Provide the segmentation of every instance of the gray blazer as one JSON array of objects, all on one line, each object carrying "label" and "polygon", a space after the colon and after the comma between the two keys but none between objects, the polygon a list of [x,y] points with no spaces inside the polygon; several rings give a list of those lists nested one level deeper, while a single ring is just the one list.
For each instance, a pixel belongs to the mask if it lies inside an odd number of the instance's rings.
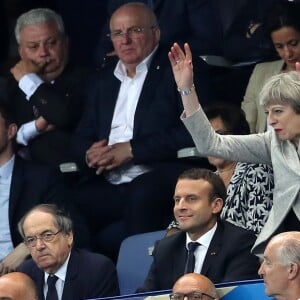
[{"label": "gray blazer", "polygon": [[238,136],[230,135],[220,135],[216,134],[202,110],[202,108],[191,116],[186,118],[182,115],[182,120],[192,136],[198,151],[204,156],[218,156],[230,160],[234,159],[235,161],[270,164],[273,165],[275,186],[273,198],[273,205],[266,223],[258,237],[252,249],[255,254],[261,254],[269,238],[274,234],[276,230],[283,221],[292,207],[298,219],[300,220],[300,149],[298,146],[298,151],[290,141],[280,141],[273,130],[264,133]]},{"label": "gray blazer", "polygon": [[259,94],[267,80],[273,76],[280,73],[284,64],[284,60],[276,60],[276,61],[261,63],[256,65],[250,78],[243,101],[241,104],[241,106],[244,111],[252,133],[258,133],[266,131],[266,115],[263,108],[259,102]]}]

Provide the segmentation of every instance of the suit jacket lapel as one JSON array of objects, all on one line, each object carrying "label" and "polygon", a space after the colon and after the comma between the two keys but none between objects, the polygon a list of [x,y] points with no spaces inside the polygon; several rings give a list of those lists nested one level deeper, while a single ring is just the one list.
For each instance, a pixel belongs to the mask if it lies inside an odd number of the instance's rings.
[{"label": "suit jacket lapel", "polygon": [[201,272],[201,274],[205,275],[207,274],[211,264],[214,260],[214,258],[219,252],[221,248],[221,246],[222,234],[224,229],[222,224],[220,223],[222,222],[218,222],[217,228],[209,246],[207,253],[204,260]]},{"label": "suit jacket lapel", "polygon": [[100,91],[101,95],[97,95],[97,99],[103,99],[98,107],[98,111],[94,113],[98,116],[98,121],[100,124],[99,132],[105,132],[106,137],[99,137],[102,138],[108,138],[111,129],[111,125],[114,113],[115,106],[117,101],[118,95],[120,88],[120,81],[113,75],[113,70],[109,70],[109,72],[104,74],[104,76],[111,76],[111,79],[109,81],[109,85],[103,86]]},{"label": "suit jacket lapel", "polygon": [[172,253],[173,257],[172,261],[174,262],[173,265],[172,275],[173,277],[172,279],[174,283],[179,277],[183,275],[185,267],[186,260],[187,258],[186,239],[186,233],[181,231],[178,235],[178,242],[176,248],[176,250]]},{"label": "suit jacket lapel", "polygon": [[144,82],[143,86],[135,112],[134,125],[134,129],[133,136],[135,136],[139,127],[148,111],[148,107],[151,103],[152,99],[154,99],[156,88],[160,85],[162,73],[162,67],[166,67],[162,65],[160,59],[157,58],[161,49],[158,49],[154,56],[149,68],[147,75]]},{"label": "suit jacket lapel", "polygon": [[[12,175],[10,190],[9,199],[9,218],[10,228],[12,225],[14,216],[14,212],[18,210],[15,208],[17,207],[19,199],[20,199],[23,185],[24,183],[24,174],[23,176],[24,170],[22,163],[21,165],[20,159],[16,156],[15,155],[15,160]],[[11,231],[12,233],[12,229],[11,227]]]},{"label": "suit jacket lapel", "polygon": [[74,299],[73,295],[77,295],[77,287],[75,283],[74,282],[79,273],[79,269],[77,258],[78,255],[76,251],[72,250],[71,249],[71,253],[70,258],[68,263],[66,277],[63,291],[62,300],[67,300]]}]

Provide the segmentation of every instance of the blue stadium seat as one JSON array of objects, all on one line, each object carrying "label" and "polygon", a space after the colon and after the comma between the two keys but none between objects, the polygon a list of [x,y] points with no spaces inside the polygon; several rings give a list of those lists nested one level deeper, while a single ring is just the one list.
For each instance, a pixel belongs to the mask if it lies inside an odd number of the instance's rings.
[{"label": "blue stadium seat", "polygon": [[117,262],[117,270],[121,295],[131,294],[134,293],[137,288],[142,285],[146,277],[152,262],[152,253],[154,245],[156,241],[162,239],[166,232],[165,230],[160,230],[162,231],[157,231],[146,233],[134,235],[127,238],[123,241],[121,245]]}]

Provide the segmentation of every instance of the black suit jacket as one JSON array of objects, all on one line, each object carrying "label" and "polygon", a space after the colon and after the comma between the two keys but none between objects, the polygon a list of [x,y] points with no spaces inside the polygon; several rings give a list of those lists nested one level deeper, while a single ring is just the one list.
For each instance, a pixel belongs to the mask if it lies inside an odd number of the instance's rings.
[{"label": "black suit jacket", "polygon": [[25,94],[19,89],[18,84],[14,79],[9,80],[7,90],[7,101],[11,106],[15,116],[17,124],[19,127],[23,124],[31,121],[36,118],[33,112],[33,105],[41,115],[49,122],[54,125],[56,129],[43,133],[30,141],[28,147],[32,159],[36,161],[58,164],[70,160],[69,142],[71,134],[76,127],[81,117],[86,97],[86,84],[89,76],[87,71],[79,68],[70,67],[66,67],[62,74],[55,80],[53,84],[44,83],[39,86],[35,92],[30,98],[30,101],[26,100]]},{"label": "black suit jacket", "polygon": [[[130,141],[134,158],[134,163],[141,164],[152,164],[160,162],[174,161],[177,156],[177,150],[194,145],[192,139],[180,120],[180,116],[183,110],[182,102],[177,91],[175,82],[168,59],[166,50],[158,49],[153,58],[146,77],[143,86],[137,105],[134,118],[133,139]],[[78,127],[73,141],[72,146],[77,157],[85,166],[85,153],[92,143],[100,140],[109,138],[114,111],[120,87],[120,81],[113,75],[115,64],[106,65],[94,82],[90,90],[89,100],[87,104],[87,109]],[[195,63],[196,77],[202,80],[195,85],[200,87],[199,94],[204,104],[214,98],[210,92],[209,76],[206,72],[205,63],[198,62],[200,64]]]},{"label": "black suit jacket", "polygon": [[[108,258],[100,254],[92,253],[84,250],[72,249],[70,259],[68,264],[66,277],[63,291],[62,300],[79,300],[91,298],[104,297],[119,295],[119,290],[116,272],[114,265]],[[18,271],[25,273],[33,279],[37,286],[40,300],[44,299],[43,289],[44,287],[44,271],[38,268],[34,261],[31,259],[24,262],[18,269]]]},{"label": "black suit jacket", "polygon": [[[259,266],[258,258],[250,253],[251,248],[256,238],[251,232],[238,227],[227,222],[219,221],[218,225],[207,252],[203,265],[201,273],[209,278],[215,283],[226,282],[240,280],[253,279],[258,277],[257,273]],[[186,232],[180,232],[163,239],[156,244],[153,254],[153,262],[147,277],[142,287],[138,289],[139,292],[156,290],[171,289],[176,280],[184,274],[184,270],[187,257],[186,242]]]},{"label": "black suit jacket", "polygon": [[58,204],[62,202],[63,194],[63,186],[58,183],[56,170],[43,165],[40,165],[30,162],[24,160],[18,156],[15,156],[15,161],[12,174],[9,198],[9,223],[11,235],[14,246],[16,246],[23,240],[17,230],[17,224],[26,212],[34,206],[40,203],[54,202]]}]

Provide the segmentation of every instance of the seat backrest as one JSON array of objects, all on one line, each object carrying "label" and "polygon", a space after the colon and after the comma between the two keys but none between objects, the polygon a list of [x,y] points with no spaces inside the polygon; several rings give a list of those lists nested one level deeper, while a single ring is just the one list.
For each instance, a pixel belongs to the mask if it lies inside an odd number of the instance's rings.
[{"label": "seat backrest", "polygon": [[121,296],[122,295],[130,294],[134,293],[137,288],[142,285],[148,273],[150,266],[152,262],[152,253],[154,245],[156,241],[162,239],[166,232],[165,230],[158,231],[134,235],[127,238],[123,241],[121,245],[117,262],[117,270],[120,289]]}]

